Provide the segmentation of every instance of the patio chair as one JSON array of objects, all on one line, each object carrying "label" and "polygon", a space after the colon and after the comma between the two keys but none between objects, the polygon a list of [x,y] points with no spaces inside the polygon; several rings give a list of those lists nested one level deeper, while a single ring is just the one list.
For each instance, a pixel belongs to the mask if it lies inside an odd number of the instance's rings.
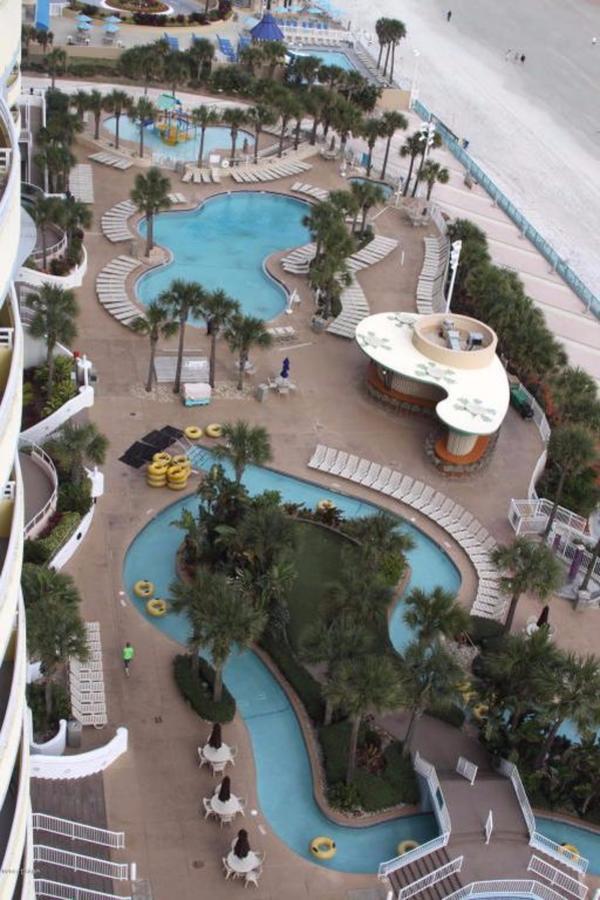
[{"label": "patio chair", "polygon": [[208,763],[208,761],[204,756],[202,750],[203,748],[199,746],[198,748],[197,746],[197,752],[199,760],[199,767],[201,767]]},{"label": "patio chair", "polygon": [[215,774],[220,774],[224,772],[227,764],[226,762],[211,762],[212,773],[214,777]]},{"label": "patio chair", "polygon": [[249,872],[245,876],[244,883],[244,887],[251,885],[258,887],[259,880],[262,874],[263,869],[261,865],[260,867]]},{"label": "patio chair", "polygon": [[214,810],[213,810],[210,802],[210,798],[205,797],[203,800],[204,814],[205,812],[204,818],[207,819],[215,814]]},{"label": "patio chair", "polygon": [[237,877],[239,873],[236,873],[231,867],[228,862],[226,857],[222,857],[222,862],[224,869],[226,880],[233,876],[234,878]]},{"label": "patio chair", "polygon": [[230,752],[231,756],[230,761],[232,765],[235,765],[235,760],[237,756],[238,750],[237,746],[233,745],[234,746],[230,746]]},{"label": "patio chair", "polygon": [[220,815],[218,816],[220,823],[221,829],[225,825],[230,825],[233,821],[235,817],[235,814],[228,814],[224,815]]}]

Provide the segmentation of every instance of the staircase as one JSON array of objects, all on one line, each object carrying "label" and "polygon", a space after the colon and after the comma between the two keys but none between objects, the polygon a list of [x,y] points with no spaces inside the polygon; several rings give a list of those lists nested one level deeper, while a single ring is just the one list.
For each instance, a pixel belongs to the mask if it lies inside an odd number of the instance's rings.
[{"label": "staircase", "polygon": [[[390,873],[388,879],[396,897],[405,889],[424,877],[433,873],[438,869],[449,864],[450,860],[445,848],[440,848]],[[463,886],[456,872],[445,876],[435,883],[430,884],[414,894],[421,900],[442,900]]]}]

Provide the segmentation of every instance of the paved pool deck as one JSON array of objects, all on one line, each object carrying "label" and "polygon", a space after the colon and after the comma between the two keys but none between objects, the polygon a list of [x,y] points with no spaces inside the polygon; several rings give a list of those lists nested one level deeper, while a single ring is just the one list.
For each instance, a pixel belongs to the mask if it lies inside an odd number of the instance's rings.
[{"label": "paved pool deck", "polygon": [[[98,373],[96,401],[91,417],[111,441],[105,470],[107,494],[100,500],[90,534],[66,569],[74,576],[84,598],[84,615],[101,624],[110,729],[125,724],[129,730],[130,750],[103,774],[109,827],[127,832],[127,857],[137,862],[140,877],[151,881],[154,900],[196,900],[200,896],[218,899],[244,894],[243,884],[224,881],[220,861],[235,831],[205,821],[199,810],[214,781],[206,770],[197,768],[196,749],[209,730],[181,699],[171,677],[172,657],[179,647],[140,616],[123,592],[122,561],[129,542],[152,516],[179,497],[147,487],[142,474],[117,461],[128,445],[153,428],[243,419],[266,426],[271,436],[275,468],[335,487],[333,479],[308,471],[306,463],[317,442],[351,451],[402,470],[439,488],[479,517],[499,540],[511,539],[506,513],[511,496],[523,497],[541,446],[536,429],[509,411],[489,470],[467,481],[450,482],[437,474],[424,457],[423,442],[433,425],[430,420],[392,415],[369,400],[364,387],[366,359],[353,342],[310,331],[313,306],[304,278],[285,277],[291,287],[298,290],[303,301],[292,316],[281,316],[277,324],[292,324],[297,331],[296,342],[251,355],[257,369],[253,385],[278,371],[285,354],[290,357],[297,394],[284,397],[273,394],[262,405],[250,398],[216,399],[207,410],[185,409],[167,386],[146,396],[142,388],[147,366],[147,341],[117,323],[99,306],[93,286],[97,272],[128,245],[111,245],[98,230],[102,212],[128,196],[137,168],[121,173],[94,165],[94,223],[86,238],[88,273],[78,295],[81,311],[74,348],[89,355]],[[233,775],[235,787],[259,814],[245,817],[253,846],[267,853],[264,876],[254,895],[260,900],[286,899],[341,900],[351,891],[376,887],[375,877],[335,873],[296,856],[271,831],[257,804],[254,763],[246,729],[239,717],[226,730],[226,739],[240,748]],[[414,230],[396,210],[388,210],[377,218],[377,232],[399,238],[400,246],[388,259],[358,276],[374,312],[414,308],[414,287],[423,256],[423,230]],[[314,168],[301,179],[326,188],[343,186],[336,165],[314,157]],[[574,614],[566,606],[552,616],[562,643],[562,619],[573,621],[581,650],[593,631],[585,625],[595,614]],[[461,550],[452,544],[447,549],[463,576],[460,598],[470,604],[475,590],[475,575]],[[224,344],[218,343],[217,381],[233,380],[235,362]],[[195,203],[214,192],[214,186],[182,185],[174,176],[173,187]],[[129,639],[138,651],[130,680],[123,677],[119,649]],[[351,493],[403,513],[402,505],[354,485]],[[205,356],[209,347],[203,331],[188,329],[187,346]],[[428,732],[417,742],[424,756],[435,763],[436,739]],[[417,525],[440,540],[444,537],[433,524],[409,510]],[[516,618],[518,628],[538,605],[524,600]],[[82,138],[75,147],[79,161],[85,161],[91,149]],[[265,188],[284,192],[295,179],[281,179]],[[83,737],[86,744],[99,742],[95,731]]]}]

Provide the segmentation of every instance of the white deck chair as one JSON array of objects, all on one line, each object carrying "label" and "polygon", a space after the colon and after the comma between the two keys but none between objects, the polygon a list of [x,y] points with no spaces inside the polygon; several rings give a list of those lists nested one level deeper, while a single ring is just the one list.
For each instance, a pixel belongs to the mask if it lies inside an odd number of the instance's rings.
[{"label": "white deck chair", "polygon": [[414,479],[410,476],[404,476],[400,483],[397,486],[396,490],[392,494],[393,499],[401,500],[410,492],[414,484]]},{"label": "white deck chair", "polygon": [[410,505],[421,496],[425,488],[425,484],[420,481],[415,481],[412,488],[402,499],[402,502],[406,503]]},{"label": "white deck chair", "polygon": [[339,475],[344,469],[348,461],[349,454],[343,451],[339,451],[336,459],[330,470],[330,474],[335,475]]},{"label": "white deck chair", "polygon": [[307,465],[311,468],[317,468],[319,463],[323,460],[327,449],[325,445],[318,444],[314,451],[312,456]]},{"label": "white deck chair", "polygon": [[380,471],[378,476],[374,483],[371,486],[372,489],[376,491],[383,492],[383,490],[387,484],[392,474],[391,468],[383,466]]},{"label": "white deck chair", "polygon": [[378,477],[381,470],[381,465],[376,463],[371,463],[369,469],[364,477],[361,482],[362,486],[370,487],[374,484]]},{"label": "white deck chair", "polygon": [[351,455],[348,460],[344,470],[340,473],[340,477],[346,479],[350,479],[353,473],[355,472],[359,462],[359,457],[356,455]]},{"label": "white deck chair", "polygon": [[338,451],[334,448],[327,448],[327,450],[323,460],[318,467],[319,471],[329,472],[336,458]]},{"label": "white deck chair", "polygon": [[435,493],[435,489],[430,486],[426,486],[418,497],[411,501],[410,505],[416,510],[420,510],[430,502],[433,497]]},{"label": "white deck chair", "polygon": [[360,483],[365,476],[371,464],[369,460],[362,458],[359,463],[355,471],[351,477],[351,480],[355,482]]}]

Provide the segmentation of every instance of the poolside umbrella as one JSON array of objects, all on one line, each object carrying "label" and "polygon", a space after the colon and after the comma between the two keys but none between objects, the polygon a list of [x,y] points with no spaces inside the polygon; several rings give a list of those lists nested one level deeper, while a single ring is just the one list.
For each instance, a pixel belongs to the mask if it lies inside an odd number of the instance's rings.
[{"label": "poolside umbrella", "polygon": [[87,31],[91,30],[91,26],[88,22],[80,21],[77,26],[79,31],[87,32]]},{"label": "poolside umbrella", "polygon": [[577,547],[574,554],[571,565],[569,569],[568,576],[568,581],[573,581],[576,577],[583,561],[584,555],[584,551],[582,547]]},{"label": "poolside umbrella", "polygon": [[222,745],[222,738],[221,727],[220,723],[214,723],[210,736],[208,740],[208,744],[214,749],[220,749]]},{"label": "poolside umbrella", "polygon": [[242,859],[246,858],[250,851],[250,847],[248,839],[248,832],[244,829],[240,829],[236,842],[233,848],[233,853],[237,858]]},{"label": "poolside umbrella", "polygon": [[536,624],[538,628],[548,625],[549,619],[549,605],[545,605],[543,608],[541,613],[538,619]]},{"label": "poolside umbrella", "polygon": [[121,23],[121,19],[117,16],[111,15],[105,19],[105,23],[110,24],[119,24]]},{"label": "poolside umbrella", "polygon": [[231,797],[230,776],[225,776],[221,784],[218,796],[218,798],[221,802],[225,803],[229,801]]},{"label": "poolside umbrella", "polygon": [[113,23],[110,23],[105,26],[105,32],[109,34],[114,34],[118,32],[119,30],[119,26]]},{"label": "poolside umbrella", "polygon": [[285,379],[289,377],[290,363],[289,358],[285,357],[282,364],[282,369],[280,375],[280,377]]},{"label": "poolside umbrella", "polygon": [[86,15],[82,13],[78,15],[77,20],[77,21],[81,23],[82,22],[89,23],[92,21],[91,18]]}]

